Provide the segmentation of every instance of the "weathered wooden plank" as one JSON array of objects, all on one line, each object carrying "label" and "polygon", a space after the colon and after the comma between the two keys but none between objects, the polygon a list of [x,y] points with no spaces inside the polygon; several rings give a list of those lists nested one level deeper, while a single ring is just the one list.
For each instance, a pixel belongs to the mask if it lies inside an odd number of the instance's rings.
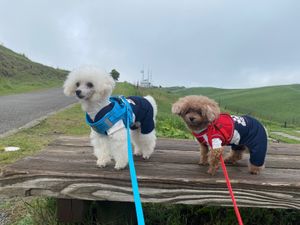
[{"label": "weathered wooden plank", "polygon": [[[58,159],[54,160],[36,157],[29,157],[12,166],[4,172],[4,178],[7,177],[8,179],[15,174],[21,174],[46,175],[56,175],[70,177],[76,176],[84,177],[114,179],[128,179],[129,175],[128,170],[115,171],[112,164],[106,168],[98,168],[93,161],[66,161]],[[181,181],[207,183],[224,183],[223,175],[220,169],[219,173],[216,176],[212,177],[206,174],[207,166],[200,166],[196,164],[181,164],[166,162],[140,161],[136,161],[137,173],[139,178],[153,180],[166,180],[169,182],[176,181],[174,182]],[[242,183],[262,185],[291,186],[299,187],[300,183],[300,174],[298,169],[288,169],[266,168],[262,174],[258,176],[254,176],[249,174],[246,168],[238,167],[228,166],[228,171],[234,183]]]},{"label": "weathered wooden plank", "polygon": [[[158,139],[157,142],[156,149],[169,150],[192,151],[199,151],[199,147],[198,143],[194,140],[184,139],[173,139],[161,138],[163,139]],[[300,145],[298,144],[271,143],[269,143],[268,146],[268,154],[270,155],[274,154],[275,155],[293,155],[300,156]],[[63,146],[86,147],[91,147],[90,142],[88,137],[77,137],[63,136],[58,139],[51,144],[52,145],[57,146],[61,145]],[[229,147],[226,148],[229,149]]]},{"label": "weathered wooden plank", "polygon": [[[10,167],[10,174],[7,174],[2,180],[8,182],[14,177],[14,171],[19,172],[16,176],[26,177],[18,174],[22,173],[28,175],[47,176],[76,177],[85,178],[97,178],[123,180],[129,181],[129,175],[128,170],[119,171],[115,171],[112,166],[105,168],[97,168],[94,163],[77,162],[73,162],[56,163],[59,161],[48,161],[37,158],[32,158],[30,161],[30,166],[25,160],[16,167]],[[221,170],[214,178],[206,174],[207,167],[191,164],[182,164],[151,162],[136,162],[138,177],[146,180],[162,182],[162,181],[171,182],[186,182],[204,184],[202,183],[209,184],[224,183],[224,179]],[[244,183],[242,184],[267,186],[269,185],[286,187],[287,186],[296,187],[298,188],[300,184],[300,175],[299,170],[274,169],[268,168],[259,176],[253,176],[249,174],[245,168],[235,167],[228,167],[228,168],[233,184]],[[43,169],[41,169],[41,164],[43,165]]]},{"label": "weathered wooden plank", "polygon": [[[51,146],[47,148],[47,150],[37,155],[31,157],[38,157],[41,161],[42,159],[49,160],[56,160],[65,162],[70,161],[80,161],[84,163],[95,163],[96,159],[92,154],[92,148],[90,147],[70,148],[70,146]],[[200,153],[197,151],[166,150],[163,149],[156,149],[154,154],[152,156],[148,161],[153,162],[165,162],[183,164],[197,164],[199,160]],[[267,155],[266,162],[266,166],[269,168],[279,168],[296,169],[300,169],[300,156],[291,156],[284,154],[286,155]],[[239,161],[236,166],[247,167],[248,165],[249,154],[246,153],[243,160]],[[145,161],[140,157],[135,157],[135,161]],[[56,156],[59,154],[59,158]],[[229,150],[228,147],[226,152]]]},{"label": "weathered wooden plank", "polygon": [[[96,159],[92,154],[92,149],[88,144],[82,145],[80,141],[88,143],[88,138],[70,138],[65,141],[60,139],[43,151],[33,156],[27,157],[5,168],[0,179],[0,196],[25,196],[38,195],[51,196],[59,198],[68,198],[92,200],[100,200],[132,202],[132,196],[130,179],[128,169],[116,171],[111,164],[106,168],[98,168],[95,163]],[[197,150],[175,150],[183,144],[176,139],[171,147],[171,140],[158,140],[159,147],[149,160],[144,160],[139,157],[135,157],[138,179],[143,202],[156,202],[215,205],[232,205],[221,170],[213,178],[206,173],[207,167],[197,165],[199,154]],[[300,208],[300,176],[299,161],[299,155],[289,156],[290,147],[281,146],[286,148],[286,154],[280,155],[268,155],[267,162],[267,168],[258,176],[250,175],[247,170],[247,157],[237,166],[228,166],[228,170],[239,205],[247,207],[290,208]],[[183,141],[188,143],[184,146],[198,146],[190,141]]]},{"label": "weathered wooden plank", "polygon": [[[18,171],[18,173],[28,173],[31,171],[38,171],[47,174],[53,172],[60,172],[72,174],[73,173],[84,173],[92,176],[100,171],[104,172],[111,171],[115,172],[111,166],[110,166],[104,170],[99,170],[95,164],[95,159],[91,154],[92,150],[85,152],[81,150],[65,154],[62,153],[53,155],[51,147],[37,155],[28,157],[11,166],[4,171],[4,174],[14,173],[11,171]],[[198,153],[194,152],[186,152],[174,151],[169,155],[167,151],[157,150],[151,159],[146,161],[138,157],[136,159],[136,163],[142,167],[145,165],[163,168],[164,164],[170,164],[170,169],[180,169],[176,175],[180,175],[180,171],[184,172],[183,168],[191,164],[197,168],[195,176],[199,176],[199,172],[206,176],[205,172],[207,168],[206,166],[200,166],[196,165],[198,158]],[[295,157],[286,159],[285,165],[281,165],[285,158],[283,157],[276,161],[276,158],[270,156],[266,159],[271,161],[267,163],[267,168],[261,176],[267,174],[268,169],[277,168],[283,168],[294,169],[299,168],[299,158]],[[229,166],[228,169],[236,172],[240,170],[246,171],[246,169],[239,166]],[[246,159],[239,164],[242,166],[246,166]],[[291,167],[286,167],[289,163],[295,165]],[[291,182],[296,181],[291,176]],[[268,165],[274,163],[273,167]],[[122,170],[120,174],[124,174]],[[277,170],[272,170],[277,173]]]},{"label": "weathered wooden plank", "polygon": [[[51,178],[28,177],[29,181],[19,182],[19,196],[21,191],[26,191],[30,190],[30,195],[43,195],[64,198],[95,200],[122,201],[133,201],[130,182],[116,182],[111,180],[103,179],[70,178],[53,177]],[[224,183],[212,185],[208,185],[205,183],[188,183],[180,182],[174,183],[166,181],[159,181],[159,183],[144,180],[140,178],[139,180],[141,197],[143,202],[182,204],[228,205],[231,205],[231,201]],[[300,195],[298,190],[288,187],[284,188],[272,187],[267,189],[256,184],[251,186],[234,184],[233,186],[238,203],[241,207],[245,207],[288,208],[295,208],[300,209]],[[12,191],[11,188],[6,191]]]}]

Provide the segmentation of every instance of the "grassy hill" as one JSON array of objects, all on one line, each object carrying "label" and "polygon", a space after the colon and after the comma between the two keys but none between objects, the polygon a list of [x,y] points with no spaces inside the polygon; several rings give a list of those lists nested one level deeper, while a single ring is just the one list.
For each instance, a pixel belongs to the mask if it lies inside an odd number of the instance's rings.
[{"label": "grassy hill", "polygon": [[[181,86],[159,89],[151,89],[150,94],[156,96],[162,109],[170,108],[170,104],[176,100],[180,96],[195,94],[206,95],[218,101],[223,109],[236,113],[241,113],[250,114],[260,118],[272,121],[276,121],[282,124],[286,121],[289,126],[291,124],[300,125],[300,84],[288,85],[267,87],[247,89],[224,89],[209,87],[186,88]],[[16,53],[5,47],[0,45],[0,95],[25,92],[37,89],[46,88],[57,86],[61,86],[68,71],[57,69],[34,62],[29,59],[23,54]],[[125,95],[130,92],[135,92],[132,86],[120,83],[121,93]],[[143,91],[139,91],[135,94],[143,94]],[[161,110],[164,112],[168,110]]]},{"label": "grassy hill", "polygon": [[250,114],[262,118],[272,121],[276,121],[283,124],[285,121],[289,124],[293,124],[300,125],[300,84],[274,86],[257,88],[245,89],[230,89],[208,88],[184,88],[180,87],[176,88],[167,88],[166,90],[171,93],[182,96],[187,95],[206,95],[216,100],[220,104],[222,108],[233,112]]},{"label": "grassy hill", "polygon": [[27,58],[24,54],[20,54],[16,53],[9,49],[5,47],[0,45],[0,95],[14,93],[18,93],[37,89],[56,86],[61,85],[66,76],[67,72],[68,71],[57,69],[34,62]]}]

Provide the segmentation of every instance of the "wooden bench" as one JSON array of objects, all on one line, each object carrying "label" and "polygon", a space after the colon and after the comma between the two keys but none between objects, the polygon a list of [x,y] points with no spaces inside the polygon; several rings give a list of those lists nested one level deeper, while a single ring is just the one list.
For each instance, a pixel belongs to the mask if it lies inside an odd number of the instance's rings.
[{"label": "wooden bench", "polygon": [[[92,200],[127,203],[133,201],[130,178],[128,169],[117,171],[113,169],[113,165],[103,168],[97,168],[88,137],[60,137],[44,150],[35,155],[24,158],[4,168],[0,177],[0,196],[4,197],[25,196],[50,196],[60,199],[59,207],[80,209],[80,205],[76,205],[76,200]],[[140,157],[135,157],[135,162],[142,202],[181,204],[192,204],[211,205],[232,206],[221,168],[217,174],[212,177],[206,173],[208,166],[198,166],[199,155],[198,144],[192,140],[160,139],[157,142],[156,151],[149,160],[144,160]],[[248,174],[247,164],[249,155],[239,162],[238,166],[228,166],[228,171],[238,204],[241,207],[282,208],[300,209],[300,145],[296,145],[276,143],[270,143],[266,163],[266,168],[260,176]],[[76,199],[71,201],[65,199]]]}]

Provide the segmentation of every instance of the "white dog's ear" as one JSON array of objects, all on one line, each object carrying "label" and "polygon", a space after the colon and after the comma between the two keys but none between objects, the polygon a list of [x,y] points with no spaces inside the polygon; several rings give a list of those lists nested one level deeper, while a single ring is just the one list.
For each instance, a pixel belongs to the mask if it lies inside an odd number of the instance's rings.
[{"label": "white dog's ear", "polygon": [[71,96],[75,94],[76,87],[70,76],[70,73],[65,81],[63,86],[64,90],[63,90],[65,95],[67,96]]},{"label": "white dog's ear", "polygon": [[105,80],[103,84],[103,89],[100,91],[102,91],[101,95],[106,96],[112,95],[111,94],[115,86],[115,82],[113,78],[112,79],[111,75],[108,75]]}]

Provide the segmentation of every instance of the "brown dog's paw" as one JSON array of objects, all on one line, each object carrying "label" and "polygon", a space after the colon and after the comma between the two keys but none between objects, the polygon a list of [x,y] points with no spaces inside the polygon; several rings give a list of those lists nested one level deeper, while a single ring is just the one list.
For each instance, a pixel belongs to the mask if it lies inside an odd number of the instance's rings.
[{"label": "brown dog's paw", "polygon": [[236,164],[236,161],[231,153],[227,154],[224,158],[224,162],[227,164],[234,164],[232,165]]},{"label": "brown dog's paw", "polygon": [[200,156],[199,163],[197,164],[202,165],[208,165],[208,157],[209,153],[208,155],[209,150],[207,146],[202,144],[200,144]]},{"label": "brown dog's paw", "polygon": [[234,165],[238,163],[237,162],[242,158],[234,154],[230,153],[228,154],[224,157],[224,161],[226,164],[230,164]]},{"label": "brown dog's paw", "polygon": [[201,159],[198,163],[198,165],[207,166],[209,164],[208,161],[203,161]]},{"label": "brown dog's paw", "polygon": [[200,158],[199,162],[197,163],[200,165],[208,165],[208,158],[207,157],[205,158]]},{"label": "brown dog's paw", "polygon": [[214,168],[213,167],[209,167],[209,170],[208,168],[207,173],[213,176],[214,174],[215,176],[215,172],[216,172]]},{"label": "brown dog's paw", "polygon": [[224,158],[224,162],[227,163],[235,165],[237,162],[238,161],[242,159],[243,155],[243,151],[237,151],[231,150],[230,153],[227,154]]},{"label": "brown dog's paw", "polygon": [[208,173],[212,175],[216,175],[215,174],[219,167],[220,161],[220,156],[221,156],[223,152],[223,148],[218,148],[216,149],[212,149],[209,153],[209,168],[207,172]]},{"label": "brown dog's paw", "polygon": [[207,172],[209,174],[213,176],[214,176],[219,168],[218,164],[217,166],[210,166]]},{"label": "brown dog's paw", "polygon": [[264,166],[265,165],[261,166],[258,166],[252,165],[250,162],[248,168],[249,166],[249,172],[254,175],[258,175],[263,170]]}]

